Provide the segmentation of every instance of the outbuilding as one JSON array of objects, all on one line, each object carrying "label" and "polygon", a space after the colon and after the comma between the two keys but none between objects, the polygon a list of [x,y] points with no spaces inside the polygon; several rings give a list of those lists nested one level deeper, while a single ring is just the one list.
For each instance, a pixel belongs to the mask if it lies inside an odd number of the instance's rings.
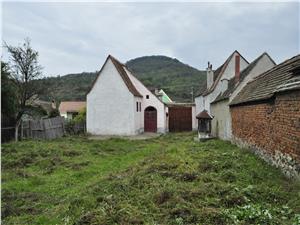
[{"label": "outbuilding", "polygon": [[90,90],[87,95],[87,132],[88,132],[94,135],[133,135],[145,132],[155,132],[164,133],[168,131],[168,106],[139,81],[127,67],[126,65],[120,62],[115,58],[113,56],[109,55],[94,81]]},{"label": "outbuilding", "polygon": [[236,96],[230,103],[230,111],[232,119],[232,141],[242,146],[250,148],[267,161],[279,167],[288,175],[300,178],[300,84],[300,55],[285,61],[260,75],[246,85]]}]

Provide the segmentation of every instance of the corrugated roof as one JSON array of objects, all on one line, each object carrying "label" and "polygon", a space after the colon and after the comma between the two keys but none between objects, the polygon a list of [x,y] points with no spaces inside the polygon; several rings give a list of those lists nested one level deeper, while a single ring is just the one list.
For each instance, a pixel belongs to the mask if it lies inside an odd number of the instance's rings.
[{"label": "corrugated roof", "polygon": [[299,72],[293,72],[295,71],[299,71],[298,68],[300,68],[300,55],[297,55],[289,59],[260,75],[246,85],[241,91],[232,101],[229,105],[234,105],[261,100],[264,100],[272,97],[278,90],[282,85],[287,83],[290,80],[296,76],[300,76]]},{"label": "corrugated roof", "polygon": [[272,58],[265,52],[258,57],[252,62],[243,70],[241,71],[240,75],[240,79],[238,83],[235,82],[235,77],[231,78],[228,83],[228,88],[224,92],[219,94],[216,99],[212,102],[212,104],[228,99],[230,96],[234,91],[239,84],[243,81],[245,77],[247,77],[252,70],[257,64],[265,55],[270,58],[271,61],[276,65],[276,64]]},{"label": "corrugated roof", "polygon": [[63,101],[65,102],[61,102],[59,108],[60,113],[73,112],[78,112],[85,107],[86,107],[86,102],[82,101]]},{"label": "corrugated roof", "polygon": [[125,65],[120,62],[115,58],[113,56],[109,55],[106,60],[102,67],[98,73],[90,89],[87,93],[87,94],[91,91],[95,84],[103,69],[108,59],[111,59],[112,62],[123,80],[129,91],[135,96],[139,97],[143,97],[135,87],[132,83],[125,69],[124,68],[128,69]]}]

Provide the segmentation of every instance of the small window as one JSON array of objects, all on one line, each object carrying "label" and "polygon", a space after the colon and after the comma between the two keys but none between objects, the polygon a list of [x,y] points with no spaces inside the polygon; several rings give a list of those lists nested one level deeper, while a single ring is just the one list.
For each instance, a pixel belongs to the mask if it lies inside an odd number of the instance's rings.
[{"label": "small window", "polygon": [[139,109],[139,104],[140,103],[136,102],[136,110],[138,113]]},{"label": "small window", "polygon": [[141,113],[141,102],[139,102],[139,110]]},{"label": "small window", "polygon": [[149,95],[146,95],[146,99],[149,99]]}]

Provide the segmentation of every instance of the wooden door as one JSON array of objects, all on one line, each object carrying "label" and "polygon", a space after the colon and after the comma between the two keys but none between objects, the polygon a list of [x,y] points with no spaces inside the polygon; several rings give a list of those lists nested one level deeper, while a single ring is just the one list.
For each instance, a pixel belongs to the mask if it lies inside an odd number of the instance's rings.
[{"label": "wooden door", "polygon": [[169,131],[172,132],[191,131],[192,131],[192,107],[182,106],[177,106],[173,107],[169,107]]},{"label": "wooden door", "polygon": [[147,132],[157,132],[157,110],[153,107],[149,106],[151,107],[147,107],[144,112],[144,131]]}]

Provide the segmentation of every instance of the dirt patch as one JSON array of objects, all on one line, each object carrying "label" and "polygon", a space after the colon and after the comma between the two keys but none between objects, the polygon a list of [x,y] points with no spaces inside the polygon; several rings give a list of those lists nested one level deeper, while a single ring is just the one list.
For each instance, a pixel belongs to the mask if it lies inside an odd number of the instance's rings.
[{"label": "dirt patch", "polygon": [[221,203],[225,206],[229,208],[235,207],[236,206],[240,206],[246,203],[247,203],[246,198],[242,195],[237,194],[234,194],[225,196],[221,199]]},{"label": "dirt patch", "polygon": [[1,207],[1,214],[2,218],[5,218],[9,216],[18,216],[25,213],[26,214],[30,214],[35,215],[40,214],[41,210],[33,206],[36,202],[41,200],[43,196],[41,196],[41,194],[30,192],[17,193],[8,191],[6,190],[2,190],[2,194],[1,199],[2,202]]},{"label": "dirt patch", "polygon": [[94,212],[89,212],[81,216],[78,220],[78,221],[75,222],[74,225],[85,225],[94,224],[98,224],[97,221],[96,216],[98,215]]},{"label": "dirt patch", "polygon": [[58,167],[66,164],[67,163],[60,158],[56,156],[55,157],[47,159],[42,159],[35,164],[38,165],[40,167],[44,174],[49,174],[53,173],[54,170]]},{"label": "dirt patch", "polygon": [[160,205],[166,202],[172,197],[172,193],[171,193],[167,191],[163,191],[158,193],[154,196],[154,202],[158,205]]},{"label": "dirt patch", "polygon": [[199,219],[200,224],[212,224],[223,225],[227,224],[226,218],[222,213],[220,209],[216,208],[205,207],[207,208],[201,208],[201,212],[199,215],[200,218]]},{"label": "dirt patch", "polygon": [[81,153],[77,151],[73,150],[67,150],[69,151],[64,151],[63,154],[63,156],[69,157],[73,157],[81,155]]},{"label": "dirt patch", "polygon": [[75,170],[79,170],[83,168],[84,167],[88,166],[90,163],[89,161],[84,161],[86,162],[82,162],[69,165],[67,167],[72,169]]},{"label": "dirt patch", "polygon": [[201,172],[218,172],[219,170],[219,168],[215,165],[211,164],[213,163],[205,162],[201,162],[198,167],[198,170]]},{"label": "dirt patch", "polygon": [[181,173],[183,174],[179,174],[178,179],[178,180],[186,182],[191,182],[197,179],[198,177],[199,176],[195,173]]},{"label": "dirt patch", "polygon": [[162,171],[167,171],[168,173],[168,171],[176,169],[178,166],[178,164],[169,164],[163,163],[161,164],[152,164],[147,170],[148,173],[150,173]]}]

